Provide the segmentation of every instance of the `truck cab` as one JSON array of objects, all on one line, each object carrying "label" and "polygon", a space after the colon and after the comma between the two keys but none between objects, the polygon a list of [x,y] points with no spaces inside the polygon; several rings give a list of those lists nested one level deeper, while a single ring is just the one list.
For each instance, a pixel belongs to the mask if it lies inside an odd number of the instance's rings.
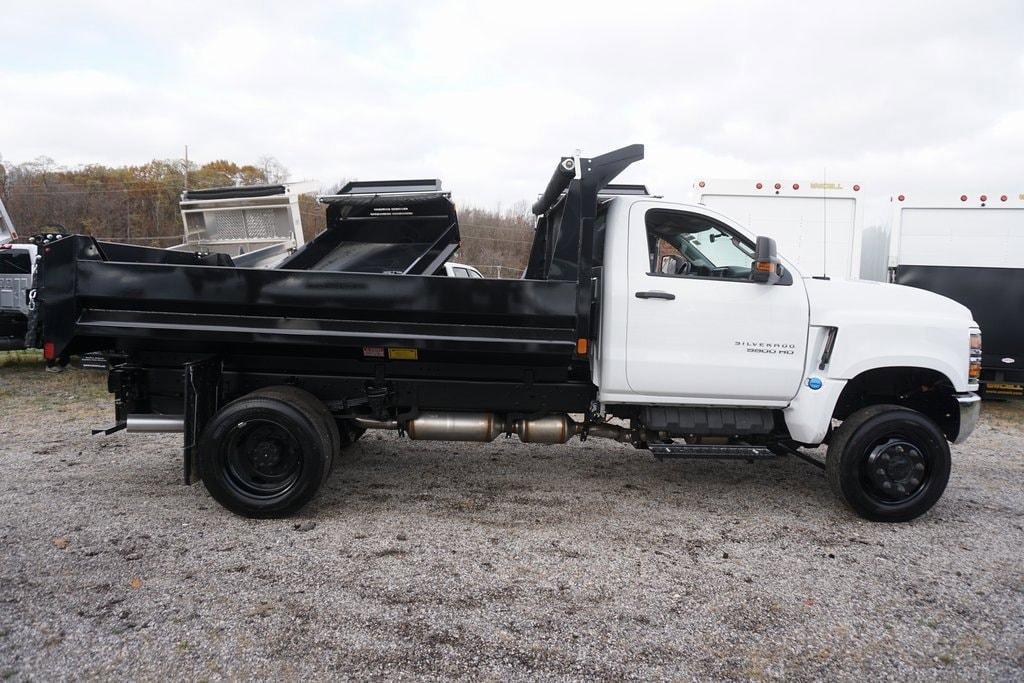
[{"label": "truck cab", "polygon": [[474,278],[479,279],[484,277],[478,269],[470,265],[456,262],[446,262],[444,265],[444,275],[448,277],[463,278]]},{"label": "truck cab", "polygon": [[867,281],[829,280],[806,277],[782,255],[778,259],[778,276],[769,284],[751,277],[757,265],[757,237],[729,218],[704,206],[647,197],[617,197],[608,202],[602,297],[605,312],[594,362],[602,402],[648,405],[750,407],[765,411],[780,410],[791,438],[805,444],[819,444],[830,430],[829,418],[845,389],[855,389],[869,370],[873,382],[909,383],[915,373],[944,381],[951,394],[969,394],[979,386],[970,366],[970,334],[978,329],[966,308],[950,300],[908,288]]},{"label": "truck cab", "polygon": [[0,199],[0,350],[25,349],[32,306],[29,296],[37,266],[37,247],[33,244],[16,243],[17,233],[4,205]]}]

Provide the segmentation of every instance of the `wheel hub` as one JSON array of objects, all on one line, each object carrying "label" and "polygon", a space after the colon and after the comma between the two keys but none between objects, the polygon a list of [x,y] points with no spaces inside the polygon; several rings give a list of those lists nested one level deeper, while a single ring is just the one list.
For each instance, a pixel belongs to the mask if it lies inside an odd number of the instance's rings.
[{"label": "wheel hub", "polygon": [[226,445],[228,482],[247,496],[270,497],[281,495],[293,485],[301,471],[301,448],[295,438],[281,425],[269,420],[256,419],[240,423],[234,429]]},{"label": "wheel hub", "polygon": [[274,441],[264,441],[257,444],[253,450],[252,457],[253,463],[256,468],[260,470],[268,470],[280,463],[281,455],[279,446]]},{"label": "wheel hub", "polygon": [[894,438],[880,444],[873,449],[868,457],[867,468],[868,477],[875,488],[884,498],[895,501],[905,500],[916,493],[921,487],[925,479],[927,465],[925,457],[918,447],[907,441]]}]

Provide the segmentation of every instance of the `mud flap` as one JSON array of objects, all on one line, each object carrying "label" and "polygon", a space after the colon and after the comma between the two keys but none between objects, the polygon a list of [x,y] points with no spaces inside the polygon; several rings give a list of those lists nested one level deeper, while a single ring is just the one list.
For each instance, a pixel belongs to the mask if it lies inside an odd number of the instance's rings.
[{"label": "mud flap", "polygon": [[207,422],[216,412],[220,404],[221,360],[215,356],[203,360],[186,363],[184,367],[184,422],[183,445],[183,466],[184,484],[189,485],[198,480],[197,455],[199,440]]}]

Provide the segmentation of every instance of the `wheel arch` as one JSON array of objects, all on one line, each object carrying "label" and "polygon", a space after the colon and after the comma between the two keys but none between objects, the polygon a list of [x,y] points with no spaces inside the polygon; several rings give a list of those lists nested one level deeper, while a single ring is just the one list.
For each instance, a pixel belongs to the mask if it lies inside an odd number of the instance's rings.
[{"label": "wheel arch", "polygon": [[832,418],[841,421],[863,408],[883,404],[897,405],[911,409],[926,415],[936,423],[948,440],[954,441],[959,431],[959,412],[954,381],[947,375],[932,368],[913,366],[885,366],[864,370],[848,381],[839,396],[833,409]]}]

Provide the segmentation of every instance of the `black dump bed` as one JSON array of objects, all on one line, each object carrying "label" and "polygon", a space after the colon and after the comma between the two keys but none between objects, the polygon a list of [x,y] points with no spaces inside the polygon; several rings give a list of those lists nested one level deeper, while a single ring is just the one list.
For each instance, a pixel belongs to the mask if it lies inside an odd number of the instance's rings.
[{"label": "black dump bed", "polygon": [[108,254],[109,245],[76,235],[49,245],[44,272],[44,340],[55,344],[52,355],[98,351],[160,350],[187,353],[292,353],[360,357],[367,347],[402,347],[434,352],[438,358],[461,354],[528,354],[557,364],[570,358],[575,347],[575,282],[494,280],[366,273],[236,268],[222,255],[204,256],[118,245]]},{"label": "black dump bed", "polygon": [[402,372],[441,377],[475,377],[482,381],[502,373],[515,375],[527,395],[532,382],[574,376],[590,386],[586,346],[577,340],[594,337],[600,269],[595,259],[594,228],[598,192],[621,170],[644,155],[637,145],[581,162],[577,172],[572,158],[563,159],[535,211],[541,214],[532,261],[540,264],[531,279],[501,280],[433,276],[458,247],[458,224],[454,205],[437,187],[351,184],[338,195],[326,198],[328,229],[273,269],[241,268],[224,254],[195,254],[100,242],[85,236],[68,237],[44,246],[40,294],[44,354],[52,360],[92,351],[116,352],[133,362],[176,364],[218,355],[227,364],[259,357],[264,368],[275,364],[289,372],[313,372],[339,362],[362,372],[382,372],[365,361],[415,360]]}]

